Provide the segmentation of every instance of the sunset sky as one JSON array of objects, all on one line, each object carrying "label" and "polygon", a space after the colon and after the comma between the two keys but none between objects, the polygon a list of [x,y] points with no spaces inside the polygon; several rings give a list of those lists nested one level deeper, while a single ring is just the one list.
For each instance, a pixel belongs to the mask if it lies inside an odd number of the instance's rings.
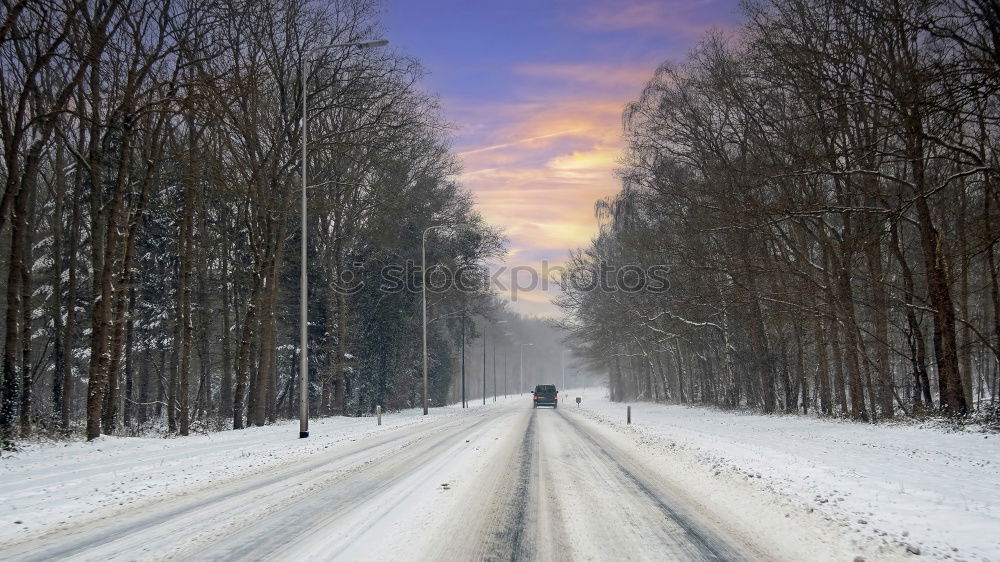
[{"label": "sunset sky", "polygon": [[[739,19],[738,0],[385,0],[387,35],[394,47],[421,60],[427,71],[424,88],[439,95],[446,119],[455,125],[455,148],[463,162],[462,184],[475,194],[479,210],[491,224],[503,226],[510,241],[506,267],[564,262],[569,249],[586,245],[597,229],[593,203],[619,189],[614,170],[621,152],[621,116],[625,103],[635,99],[658,65],[665,60],[680,60],[708,28],[732,28]],[[548,302],[554,292],[519,294],[514,309],[527,314],[555,315],[559,312]]]}]

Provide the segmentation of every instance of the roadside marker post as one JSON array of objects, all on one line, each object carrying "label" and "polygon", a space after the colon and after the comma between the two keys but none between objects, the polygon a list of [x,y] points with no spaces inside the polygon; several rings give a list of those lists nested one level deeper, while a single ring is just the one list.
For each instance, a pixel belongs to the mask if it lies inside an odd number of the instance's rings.
[{"label": "roadside marker post", "polygon": [[631,406],[627,406],[627,424],[631,425],[631,418],[632,420],[631,411]]},{"label": "roadside marker post", "polygon": [[382,424],[382,413],[381,406],[377,404],[376,409],[377,425],[381,426]]}]

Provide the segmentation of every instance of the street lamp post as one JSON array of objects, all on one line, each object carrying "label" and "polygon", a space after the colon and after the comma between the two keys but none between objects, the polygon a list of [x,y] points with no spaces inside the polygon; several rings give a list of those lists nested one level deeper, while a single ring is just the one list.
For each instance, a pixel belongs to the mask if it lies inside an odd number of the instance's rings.
[{"label": "street lamp post", "polygon": [[509,349],[505,347],[504,356],[504,372],[505,374],[504,379],[505,401],[508,397],[508,355]]},{"label": "street lamp post", "polygon": [[521,343],[520,346],[520,373],[519,394],[523,395],[524,389],[523,381],[524,369],[524,346],[532,346],[535,344],[531,343],[527,344]]},{"label": "street lamp post", "polygon": [[562,388],[565,389],[566,387],[566,381],[565,358],[565,349],[562,349],[561,356],[562,383]]},{"label": "street lamp post", "polygon": [[302,175],[301,198],[301,236],[300,305],[300,424],[299,438],[309,437],[308,422],[309,407],[308,400],[309,393],[308,358],[308,315],[307,308],[308,290],[307,253],[307,131],[308,121],[307,106],[307,71],[308,55],[317,52],[337,48],[357,47],[362,49],[378,47],[388,44],[387,40],[365,41],[333,44],[311,49],[303,49],[301,60],[302,120]]},{"label": "street lamp post", "polygon": [[465,360],[465,322],[466,318],[465,311],[463,308],[461,323],[462,339],[461,348],[462,358],[461,362],[462,374],[461,386],[462,398],[462,407],[467,408],[468,407],[466,399],[466,383]]},{"label": "street lamp post", "polygon": [[[508,362],[508,357],[510,349],[510,344],[505,346],[504,357],[504,385],[505,399],[509,398],[508,397],[508,379],[509,375]],[[506,332],[506,331],[502,334],[506,337],[512,336],[511,332]],[[498,322],[506,323],[506,319]]]},{"label": "street lamp post", "polygon": [[486,405],[487,387],[487,377],[486,379],[487,371],[487,329],[484,325],[483,336],[483,373],[482,396],[483,405]]},{"label": "street lamp post", "polygon": [[[493,352],[493,375],[494,397],[494,402],[496,402],[498,393],[497,384],[497,360],[496,353],[497,337],[495,333]],[[497,320],[494,324],[506,324],[508,320]],[[502,332],[502,336],[509,336],[509,332]],[[506,393],[506,372],[505,374],[505,395]],[[505,363],[505,370],[506,368],[506,361]]]}]

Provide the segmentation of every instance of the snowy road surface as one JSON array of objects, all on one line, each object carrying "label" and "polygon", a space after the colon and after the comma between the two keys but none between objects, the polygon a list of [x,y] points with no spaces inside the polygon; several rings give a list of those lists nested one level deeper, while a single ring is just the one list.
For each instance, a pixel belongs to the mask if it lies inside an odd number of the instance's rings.
[{"label": "snowy road surface", "polygon": [[640,559],[644,558],[723,559],[756,558],[760,555],[692,511],[648,472],[623,457],[612,444],[588,431],[579,417],[564,410],[532,409],[521,400],[426,424],[418,424],[327,449],[300,462],[228,481],[170,498],[144,503],[83,524],[54,530],[2,548],[2,558],[23,560],[168,558],[185,559],[447,558],[458,559]]},{"label": "snowy road surface", "polygon": [[573,407],[532,409],[524,397],[464,410],[454,407],[435,409],[430,417],[408,412],[386,416],[386,426],[375,428],[372,418],[333,418],[316,422],[309,440],[297,440],[291,424],[180,439],[107,438],[97,443],[39,447],[0,467],[0,560],[234,559],[267,560],[481,560],[852,560],[858,554],[872,560],[907,558],[906,550],[881,548],[848,532],[836,521],[779,501],[752,484],[715,479],[709,470],[671,457],[670,449],[639,434],[622,433],[595,411]]}]

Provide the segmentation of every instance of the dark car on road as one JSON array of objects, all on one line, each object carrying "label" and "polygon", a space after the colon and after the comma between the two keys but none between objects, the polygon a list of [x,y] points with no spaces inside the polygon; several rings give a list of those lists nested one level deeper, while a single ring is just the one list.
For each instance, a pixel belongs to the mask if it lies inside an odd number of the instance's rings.
[{"label": "dark car on road", "polygon": [[542,405],[557,408],[558,404],[558,392],[555,385],[546,385],[537,385],[533,393],[533,408]]}]

